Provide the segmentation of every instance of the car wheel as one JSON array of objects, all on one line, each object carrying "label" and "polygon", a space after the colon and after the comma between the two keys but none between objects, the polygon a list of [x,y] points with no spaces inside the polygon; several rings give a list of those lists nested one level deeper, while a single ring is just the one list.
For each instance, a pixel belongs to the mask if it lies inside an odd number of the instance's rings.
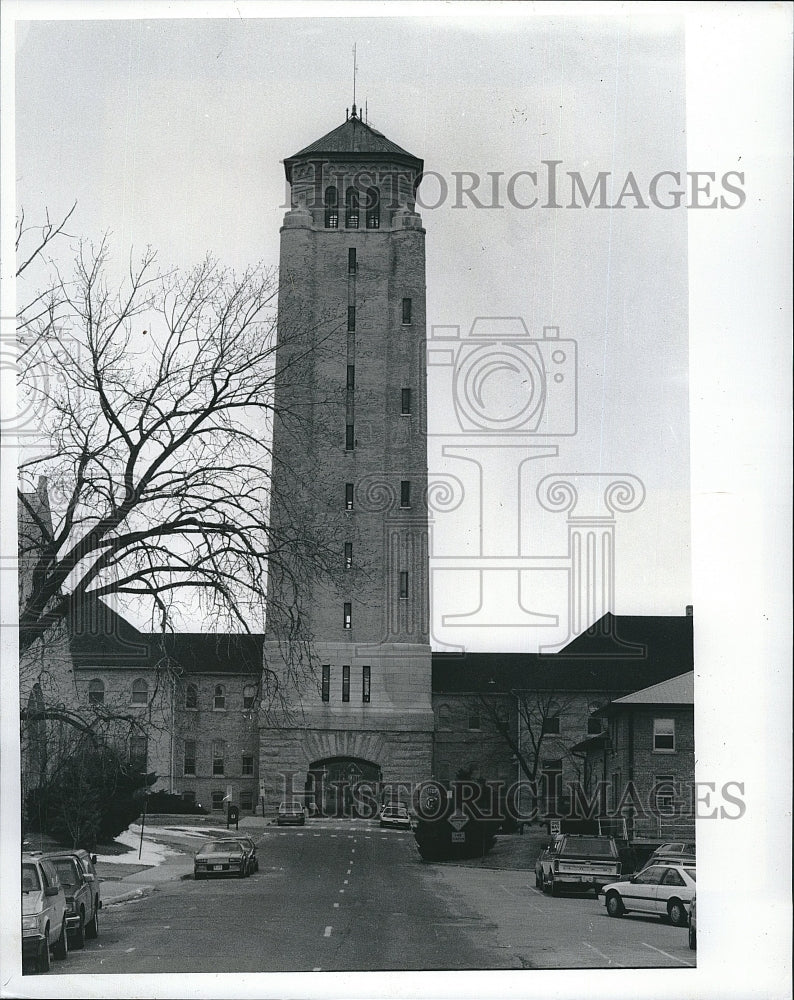
[{"label": "car wheel", "polygon": [[667,905],[667,911],[669,919],[674,926],[685,926],[687,922],[687,916],[686,909],[681,901],[677,899],[671,899]]},{"label": "car wheel", "polygon": [[48,941],[49,931],[49,927],[45,933],[45,938],[41,945],[36,964],[36,971],[39,973],[45,973],[50,971],[50,954]]},{"label": "car wheel", "polygon": [[203,873],[195,872],[194,875],[194,879],[197,880],[201,880],[205,877]]},{"label": "car wheel", "polygon": [[554,897],[559,896],[560,892],[560,886],[556,882],[552,876],[550,880],[550,894]]},{"label": "car wheel", "polygon": [[66,923],[66,918],[64,917],[59,938],[54,947],[53,950],[54,957],[59,960],[67,959],[68,955],[68,939]]},{"label": "car wheel", "polygon": [[70,947],[76,950],[80,950],[84,948],[85,944],[85,909],[81,907],[78,926],[73,931],[70,943]]},{"label": "car wheel", "polygon": [[690,950],[696,950],[696,933],[695,929],[690,926],[688,930],[688,942]]},{"label": "car wheel", "polygon": [[90,939],[97,939],[99,932],[99,926],[98,911],[99,901],[95,899],[94,908],[94,914],[91,920],[86,926],[86,937]]},{"label": "car wheel", "polygon": [[625,909],[620,896],[617,892],[610,892],[606,898],[606,906],[609,917],[620,917],[624,914]]},{"label": "car wheel", "polygon": [[549,894],[551,890],[551,885],[550,880],[548,880],[542,875],[542,885],[541,887],[544,894]]},{"label": "car wheel", "polygon": [[536,871],[535,878],[535,887],[538,889],[542,889],[542,877]]}]

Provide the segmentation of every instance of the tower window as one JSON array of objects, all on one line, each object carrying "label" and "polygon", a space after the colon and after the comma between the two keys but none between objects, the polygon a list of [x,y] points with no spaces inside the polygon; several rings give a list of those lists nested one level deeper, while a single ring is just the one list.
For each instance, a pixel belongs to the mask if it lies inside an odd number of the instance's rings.
[{"label": "tower window", "polygon": [[351,187],[347,189],[345,203],[345,227],[355,229],[359,228],[359,199],[358,194],[354,188]]},{"label": "tower window", "polygon": [[104,687],[104,682],[100,679],[93,679],[89,681],[88,688],[88,698],[89,704],[102,704],[104,701],[104,696],[105,692]]},{"label": "tower window", "polygon": [[347,324],[347,328],[349,332],[354,332],[356,328],[356,311],[355,306],[348,306]]},{"label": "tower window", "polygon": [[368,664],[362,667],[362,703],[370,703],[371,697],[371,668]]},{"label": "tower window", "polygon": [[351,569],[353,564],[352,546],[352,542],[344,542],[344,566],[346,570]]},{"label": "tower window", "polygon": [[412,298],[402,298],[402,325],[410,325],[412,322]]},{"label": "tower window", "polygon": [[338,192],[336,186],[328,186],[325,191],[324,201],[325,213],[325,228],[338,228]]},{"label": "tower window", "polygon": [[367,191],[366,212],[366,229],[379,229],[380,225],[380,214],[379,193],[378,189],[374,187],[370,187]]},{"label": "tower window", "polygon": [[354,449],[354,424],[347,424],[345,434],[345,449],[349,451]]},{"label": "tower window", "polygon": [[352,510],[354,501],[354,483],[345,483],[345,508],[348,510]]},{"label": "tower window", "polygon": [[343,628],[349,631],[352,627],[352,607],[351,603],[344,603],[343,610]]},{"label": "tower window", "polygon": [[254,776],[254,755],[250,753],[243,753],[241,760],[241,774],[244,776]]},{"label": "tower window", "polygon": [[355,274],[357,271],[357,263],[356,248],[348,248],[348,274]]},{"label": "tower window", "polygon": [[411,508],[411,496],[410,481],[401,481],[400,488],[400,508]]},{"label": "tower window", "polygon": [[411,411],[411,392],[410,388],[401,388],[401,415],[410,415]]},{"label": "tower window", "polygon": [[224,711],[226,707],[226,702],[225,689],[223,685],[216,685],[214,689],[213,700],[213,709],[219,711]]},{"label": "tower window", "polygon": [[399,577],[399,586],[400,594],[399,592],[400,599],[407,599],[409,595],[409,575],[407,571],[401,571]]},{"label": "tower window", "polygon": [[342,670],[342,702],[350,702],[350,665],[343,665]]},{"label": "tower window", "polygon": [[330,698],[330,664],[326,664],[322,666],[321,689],[321,698],[323,702],[329,702]]},{"label": "tower window", "polygon": [[129,742],[129,754],[130,764],[135,770],[145,771],[147,766],[148,752],[148,740],[146,736],[131,736]]},{"label": "tower window", "polygon": [[243,689],[243,710],[252,710],[255,706],[257,693],[257,689],[255,685],[246,685]]},{"label": "tower window", "polygon": [[354,365],[347,365],[346,387],[348,391],[353,391],[355,387],[355,369]]}]

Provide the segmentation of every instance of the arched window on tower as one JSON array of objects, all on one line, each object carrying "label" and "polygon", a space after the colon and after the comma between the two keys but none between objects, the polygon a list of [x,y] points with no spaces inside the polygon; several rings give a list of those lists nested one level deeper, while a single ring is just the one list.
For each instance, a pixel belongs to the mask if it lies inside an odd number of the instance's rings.
[{"label": "arched window on tower", "polygon": [[373,186],[367,189],[366,212],[366,229],[380,229],[380,199],[379,190]]},{"label": "arched window on tower", "polygon": [[359,228],[359,197],[357,191],[352,186],[347,189],[345,200],[345,227],[355,229]]},{"label": "arched window on tower", "polygon": [[336,186],[333,185],[326,188],[324,197],[325,217],[325,228],[338,228],[338,192]]}]

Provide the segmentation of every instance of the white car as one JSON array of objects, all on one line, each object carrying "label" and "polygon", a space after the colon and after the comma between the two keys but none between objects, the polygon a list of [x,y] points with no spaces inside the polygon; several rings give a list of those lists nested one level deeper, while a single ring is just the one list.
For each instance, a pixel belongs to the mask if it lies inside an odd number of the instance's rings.
[{"label": "white car", "polygon": [[411,828],[411,819],[407,807],[402,803],[384,805],[381,810],[379,817],[379,826],[384,827]]},{"label": "white car", "polygon": [[306,817],[304,808],[302,804],[295,799],[291,802],[282,801],[279,806],[276,820],[277,826],[286,825],[304,825]]},{"label": "white car", "polygon": [[678,927],[687,925],[689,908],[696,889],[696,872],[694,864],[678,862],[651,864],[629,879],[608,884],[602,889],[608,914],[612,917],[620,917],[626,912],[639,912],[665,917]]}]

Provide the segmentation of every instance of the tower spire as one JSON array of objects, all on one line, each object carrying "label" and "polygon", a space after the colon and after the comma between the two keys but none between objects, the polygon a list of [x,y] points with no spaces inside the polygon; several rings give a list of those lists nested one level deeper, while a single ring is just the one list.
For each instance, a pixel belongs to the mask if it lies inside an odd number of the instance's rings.
[{"label": "tower spire", "polygon": [[353,51],[353,93],[352,116],[354,119],[357,115],[356,104],[356,79],[357,71],[356,52],[357,46],[354,42]]}]

